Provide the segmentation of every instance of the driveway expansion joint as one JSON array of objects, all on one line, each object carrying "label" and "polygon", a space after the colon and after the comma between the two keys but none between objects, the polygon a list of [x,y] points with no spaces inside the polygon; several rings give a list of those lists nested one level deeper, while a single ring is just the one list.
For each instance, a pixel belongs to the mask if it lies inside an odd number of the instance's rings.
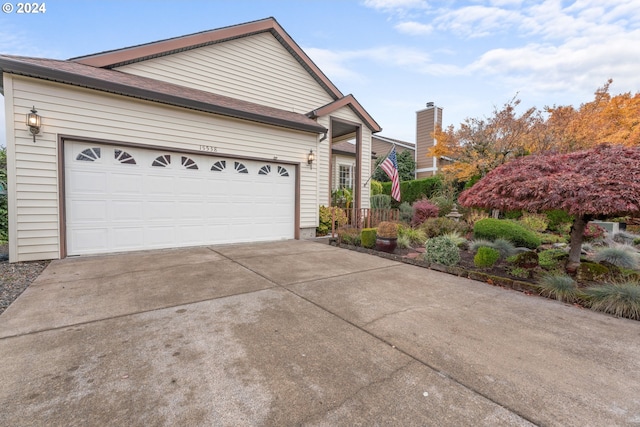
[{"label": "driveway expansion joint", "polygon": [[500,402],[483,392],[459,380],[450,374],[425,361],[405,350],[401,348],[384,338],[351,321],[307,298],[289,289],[284,288],[288,291],[331,315],[343,321],[353,327],[381,342],[391,347],[395,350],[408,357],[414,361],[469,391],[504,409],[509,412],[514,414],[532,424],[539,425],[538,423],[528,417],[524,414],[517,410],[509,407]]}]

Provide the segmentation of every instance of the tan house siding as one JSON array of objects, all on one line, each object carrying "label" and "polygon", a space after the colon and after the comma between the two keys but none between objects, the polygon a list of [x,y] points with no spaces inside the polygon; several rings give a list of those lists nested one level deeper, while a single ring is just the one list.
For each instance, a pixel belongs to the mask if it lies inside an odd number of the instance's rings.
[{"label": "tan house siding", "polygon": [[[442,108],[433,106],[417,112],[416,145],[416,171],[417,178],[423,178],[434,175],[437,171],[437,162],[435,158],[429,154],[429,149],[434,146],[435,142],[433,134],[437,126],[441,126],[442,120]],[[419,169],[430,169],[432,170],[421,171]]]},{"label": "tan house siding", "polygon": [[266,32],[221,43],[134,63],[115,68],[120,71],[168,82],[298,113],[307,113],[334,100],[269,32]]},{"label": "tan house siding", "polygon": [[[57,135],[71,135],[78,138],[94,138],[121,143],[129,143],[152,147],[168,147],[178,150],[201,150],[201,146],[215,147],[217,155],[240,156],[267,160],[272,159],[300,164],[300,228],[315,227],[317,223],[317,198],[316,190],[317,168],[308,168],[306,160],[310,149],[317,149],[318,135],[233,119],[75,87],[4,74],[6,113],[13,118],[13,126],[7,130],[10,176],[16,176],[15,182],[9,182],[10,194],[15,194],[10,202],[10,250],[11,261],[60,258],[58,164]],[[34,104],[42,118],[42,131],[35,144],[24,123],[24,116]]]},{"label": "tan house siding", "polygon": [[[361,186],[369,178],[371,169],[371,145],[372,133],[370,129],[362,123],[360,119],[350,108],[345,106],[332,113],[331,116],[324,116],[318,118],[318,123],[330,130],[331,117],[333,117],[358,124],[360,125],[362,142],[362,163]],[[330,187],[329,176],[335,183],[335,178],[331,175],[334,171],[329,169],[330,165],[331,147],[331,140],[328,138],[318,146],[318,152],[320,156],[319,179],[319,205],[328,205],[330,200]],[[361,188],[361,200],[363,208],[369,208],[369,186]],[[355,134],[340,138],[340,140],[355,138]]]}]

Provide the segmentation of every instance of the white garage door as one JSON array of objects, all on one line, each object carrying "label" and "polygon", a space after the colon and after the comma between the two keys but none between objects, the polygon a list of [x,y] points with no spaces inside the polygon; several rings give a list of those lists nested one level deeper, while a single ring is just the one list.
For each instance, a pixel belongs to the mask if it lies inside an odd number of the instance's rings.
[{"label": "white garage door", "polygon": [[276,163],[159,151],[155,150],[74,142],[65,144],[65,182],[67,251],[68,255],[92,254],[145,249],[241,242],[289,239],[294,237],[295,211],[295,166]]}]

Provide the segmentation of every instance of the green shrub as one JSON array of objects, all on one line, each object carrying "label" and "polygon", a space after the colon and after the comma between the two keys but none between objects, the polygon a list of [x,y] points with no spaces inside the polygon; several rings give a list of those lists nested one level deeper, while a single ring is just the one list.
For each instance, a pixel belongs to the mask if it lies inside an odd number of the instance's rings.
[{"label": "green shrub", "polygon": [[498,238],[491,243],[491,247],[497,250],[500,254],[502,258],[506,258],[517,253],[516,249],[514,245],[508,240],[502,238]]},{"label": "green shrub", "polygon": [[424,221],[419,228],[425,233],[428,238],[436,237],[456,230],[462,234],[466,234],[468,230],[466,223],[462,222],[457,222],[449,218],[443,217],[439,217],[437,218],[430,218]]},{"label": "green shrub", "polygon": [[581,262],[578,268],[577,273],[578,280],[583,281],[602,281],[607,278],[610,272],[609,268],[603,265],[595,263],[589,262]]},{"label": "green shrub", "polygon": [[548,250],[541,251],[538,255],[538,261],[540,266],[546,270],[554,270],[558,268],[564,259],[568,258],[568,253],[562,249],[546,249]]},{"label": "green shrub", "polygon": [[450,213],[453,209],[454,204],[455,200],[450,197],[446,194],[440,194],[432,196],[429,200],[438,207],[439,216],[445,216]]},{"label": "green shrub", "polygon": [[518,221],[522,225],[526,228],[532,231],[537,232],[543,232],[547,230],[548,226],[548,218],[544,215],[540,214],[528,213],[526,211]]},{"label": "green shrub", "polygon": [[476,267],[483,268],[492,267],[500,258],[500,252],[493,248],[483,246],[483,247],[478,248],[478,250],[474,257],[474,264]]},{"label": "green shrub", "polygon": [[600,250],[594,255],[594,260],[599,263],[606,262],[621,268],[634,269],[637,267],[637,260],[635,254],[623,248],[615,247],[608,247]]},{"label": "green shrub", "polygon": [[342,208],[349,209],[352,207],[353,197],[353,193],[352,189],[348,188],[340,188],[333,191],[332,194],[331,205],[336,206]]},{"label": "green shrub", "polygon": [[514,267],[509,270],[509,274],[515,277],[522,278],[529,278],[531,271],[526,268],[518,267]]},{"label": "green shrub", "polygon": [[475,239],[470,243],[469,247],[472,252],[476,252],[480,247],[489,247],[497,250],[503,258],[507,258],[517,253],[517,251],[514,245],[509,241],[505,239],[496,239],[495,241],[491,241],[486,239]]},{"label": "green shrub", "polygon": [[544,212],[548,222],[548,230],[556,232],[566,233],[568,229],[574,220],[573,216],[569,215],[565,211],[561,210],[552,210]]},{"label": "green shrub", "polygon": [[0,243],[7,242],[8,240],[8,205],[7,203],[8,199],[6,196],[0,195]]},{"label": "green shrub", "polygon": [[[402,199],[403,202],[407,202],[411,204],[417,200],[424,198],[429,198],[433,196],[435,192],[441,188],[442,184],[442,178],[438,175],[435,176],[416,180],[402,181],[400,187]],[[382,182],[383,189],[383,193],[390,195],[391,193],[391,182]]]},{"label": "green shrub", "polygon": [[410,245],[414,245],[413,244],[422,246],[426,242],[427,238],[426,234],[420,229],[416,229],[406,226],[401,225],[398,229],[398,238],[402,237],[408,239]]},{"label": "green shrub", "polygon": [[331,207],[319,206],[319,225],[316,229],[316,234],[319,236],[323,236],[327,234],[331,231],[331,227],[332,217],[335,216],[335,230],[342,226],[346,224],[348,220],[346,214],[342,209],[335,207]]},{"label": "green shrub", "polygon": [[537,235],[540,239],[543,245],[544,244],[567,243],[568,243],[568,235],[567,237],[555,234],[547,233],[536,233]]},{"label": "green shrub", "polygon": [[631,319],[640,320],[640,287],[637,282],[623,282],[589,287],[584,291],[588,298],[588,306],[594,310],[605,312],[616,316],[629,318]]},{"label": "green shrub", "polygon": [[370,197],[370,207],[373,209],[391,209],[391,196],[384,194],[378,194]]},{"label": "green shrub", "polygon": [[521,210],[514,210],[512,211],[507,211],[504,213],[504,217],[507,219],[511,219],[516,220],[520,219],[523,215],[523,211]]},{"label": "green shrub", "polygon": [[399,234],[396,243],[397,241],[397,247],[400,248],[408,248],[412,247],[412,243],[410,238],[406,235],[401,235]]},{"label": "green shrub", "polygon": [[533,232],[514,222],[507,220],[502,220],[491,218],[486,218],[476,222],[474,226],[474,238],[493,240],[500,238],[508,240],[517,246],[523,246],[532,249],[537,248],[541,243],[539,237]]},{"label": "green shrub", "polygon": [[514,258],[512,262],[515,266],[523,268],[536,268],[539,264],[539,257],[537,253],[533,251],[523,252],[518,254],[514,256]]},{"label": "green shrub", "polygon": [[633,240],[633,244],[636,245],[640,245],[640,238],[636,238]]},{"label": "green shrub", "polygon": [[559,275],[549,275],[543,276],[538,285],[539,291],[541,295],[553,298],[562,302],[574,302],[580,300],[581,294],[574,280],[570,277],[564,274]]},{"label": "green shrub", "polygon": [[452,241],[444,237],[440,236],[429,239],[425,244],[426,251],[424,255],[425,260],[432,263],[436,263],[448,266],[456,265],[460,260],[460,250]]},{"label": "green shrub", "polygon": [[338,230],[338,236],[341,243],[349,244],[351,245],[360,246],[361,244],[360,231],[356,228],[350,227],[348,228],[342,228]]},{"label": "green shrub", "polygon": [[481,247],[492,247],[493,242],[489,240],[483,239],[475,239],[470,242],[469,246],[469,250],[473,252],[475,252]]},{"label": "green shrub", "polygon": [[361,243],[362,247],[368,248],[372,248],[375,247],[376,239],[376,229],[374,228],[364,228],[361,232]]},{"label": "green shrub", "polygon": [[413,209],[409,203],[407,202],[402,202],[399,206],[400,216],[400,220],[404,223],[410,223],[413,217]]},{"label": "green shrub", "polygon": [[383,187],[381,182],[375,180],[371,180],[370,187],[370,193],[372,196],[376,195],[383,194]]},{"label": "green shrub", "polygon": [[457,246],[460,247],[466,243],[467,243],[467,238],[463,237],[461,233],[457,231],[451,231],[440,236],[449,240]]}]

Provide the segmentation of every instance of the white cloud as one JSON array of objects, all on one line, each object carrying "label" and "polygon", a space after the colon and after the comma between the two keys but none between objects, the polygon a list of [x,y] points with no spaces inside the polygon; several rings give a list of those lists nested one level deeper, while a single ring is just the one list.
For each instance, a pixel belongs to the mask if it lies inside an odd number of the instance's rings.
[{"label": "white cloud", "polygon": [[435,25],[439,30],[448,31],[460,36],[473,38],[491,35],[497,32],[506,31],[523,20],[519,12],[494,7],[476,6],[468,6],[456,10],[440,11],[439,15],[433,21]]},{"label": "white cloud", "polygon": [[399,32],[411,35],[424,35],[431,34],[433,30],[433,26],[411,21],[403,22],[396,25],[395,27]]},{"label": "white cloud", "polygon": [[331,78],[335,78],[345,80],[363,80],[367,78],[357,70],[367,68],[367,64],[362,65],[364,60],[373,63],[379,66],[411,68],[419,70],[428,66],[431,61],[430,55],[422,50],[400,46],[382,46],[373,48],[360,50],[340,51],[332,51],[324,49],[312,48],[304,48],[305,51],[322,70]]},{"label": "white cloud", "polygon": [[533,44],[511,49],[493,49],[486,52],[466,68],[471,73],[482,73],[492,78],[503,80],[505,85],[511,86],[518,90],[526,90],[530,92],[541,92],[566,91],[580,93],[591,93],[608,79],[613,77],[616,90],[624,92],[629,91],[634,92],[640,89],[637,74],[640,67],[640,30],[601,40],[580,38],[569,40],[559,45],[541,44]]},{"label": "white cloud", "polygon": [[407,9],[421,9],[428,8],[428,3],[423,0],[365,0],[364,5],[371,8],[388,11],[400,9],[406,10]]}]

